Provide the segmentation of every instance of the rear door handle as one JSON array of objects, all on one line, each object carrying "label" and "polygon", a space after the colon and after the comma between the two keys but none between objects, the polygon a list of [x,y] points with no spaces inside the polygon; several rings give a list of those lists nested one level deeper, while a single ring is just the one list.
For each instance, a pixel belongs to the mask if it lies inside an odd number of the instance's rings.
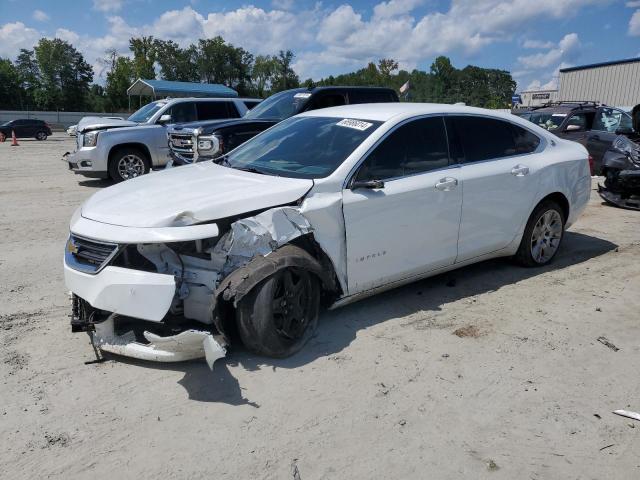
[{"label": "rear door handle", "polygon": [[521,165],[516,165],[516,166],[512,168],[511,173],[512,175],[520,177],[527,175],[529,173],[529,169],[527,166]]},{"label": "rear door handle", "polygon": [[457,187],[458,181],[457,179],[450,177],[446,177],[441,179],[435,184],[435,188],[442,191],[449,191]]}]

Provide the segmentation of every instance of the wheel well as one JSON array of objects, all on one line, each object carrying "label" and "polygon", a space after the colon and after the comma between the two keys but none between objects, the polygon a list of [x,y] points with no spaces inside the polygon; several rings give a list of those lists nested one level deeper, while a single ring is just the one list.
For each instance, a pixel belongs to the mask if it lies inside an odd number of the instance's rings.
[{"label": "wheel well", "polygon": [[149,166],[151,167],[151,157],[150,152],[147,146],[141,143],[127,143],[123,144],[120,144],[113,147],[110,149],[108,157],[110,162],[112,161],[113,155],[119,151],[127,148],[131,148],[139,150],[144,154],[149,162]]},{"label": "wheel well", "polygon": [[559,204],[563,211],[564,218],[566,223],[569,216],[570,210],[569,202],[565,196],[565,195],[559,192],[555,192],[548,195],[541,200],[538,204],[539,205],[545,201],[551,200]]},{"label": "wheel well", "polygon": [[303,249],[317,260],[322,267],[325,274],[324,278],[319,278],[323,286],[323,296],[328,297],[325,300],[330,303],[343,293],[333,264],[328,256],[314,238],[312,233],[294,239],[291,243]]}]

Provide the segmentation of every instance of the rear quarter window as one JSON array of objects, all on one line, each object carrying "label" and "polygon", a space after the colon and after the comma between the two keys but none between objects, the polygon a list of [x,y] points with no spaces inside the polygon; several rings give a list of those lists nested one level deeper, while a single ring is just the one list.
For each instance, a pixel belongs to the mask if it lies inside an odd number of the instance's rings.
[{"label": "rear quarter window", "polygon": [[447,128],[452,131],[450,137],[455,138],[461,148],[456,153],[457,159],[463,163],[468,163],[501,158],[517,154],[516,146],[510,123],[505,121],[491,118],[475,116],[455,116],[447,118]]},{"label": "rear quarter window", "polygon": [[394,102],[395,98],[392,94],[388,92],[378,91],[354,91],[348,93],[349,103],[351,104],[374,103],[383,103]]},{"label": "rear quarter window", "polygon": [[540,138],[528,130],[517,125],[511,124],[511,127],[515,143],[516,154],[525,154],[534,152],[540,144]]}]

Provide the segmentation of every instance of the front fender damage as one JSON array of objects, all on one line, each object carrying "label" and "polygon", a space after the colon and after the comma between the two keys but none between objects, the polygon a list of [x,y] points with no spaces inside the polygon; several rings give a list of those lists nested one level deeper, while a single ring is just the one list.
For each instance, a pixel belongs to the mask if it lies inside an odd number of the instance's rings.
[{"label": "front fender damage", "polygon": [[150,361],[174,362],[205,357],[211,369],[216,360],[226,355],[228,340],[218,306],[223,302],[235,304],[258,283],[276,270],[290,266],[307,268],[328,284],[332,281],[315,258],[300,248],[288,244],[298,238],[313,233],[313,227],[298,208],[286,206],[271,209],[254,216],[236,220],[224,235],[196,258],[179,250],[173,251],[171,243],[140,244],[136,247],[139,253],[153,263],[160,272],[173,275],[176,283],[175,294],[168,315],[175,315],[178,310],[187,319],[196,320],[196,327],[157,331],[137,330],[137,336],[133,330],[122,332],[118,326],[120,320],[136,322],[136,318],[124,318],[113,312],[102,312],[102,318],[78,323],[90,334],[94,347],[102,351]]}]

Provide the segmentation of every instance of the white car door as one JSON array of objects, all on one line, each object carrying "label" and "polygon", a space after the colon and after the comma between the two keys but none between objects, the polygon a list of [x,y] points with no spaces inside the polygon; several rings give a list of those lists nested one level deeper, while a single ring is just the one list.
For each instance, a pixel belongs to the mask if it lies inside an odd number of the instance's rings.
[{"label": "white car door", "polygon": [[[450,165],[446,134],[443,117],[422,117],[405,123],[393,131],[370,152],[343,193],[343,206],[346,234],[348,291],[352,294],[416,275],[426,271],[453,264],[457,254],[457,242],[462,203],[462,187],[458,178],[459,168]],[[376,188],[376,182],[384,182],[384,187]]]},{"label": "white car door", "polygon": [[531,214],[539,185],[539,170],[542,165],[542,154],[534,153],[541,149],[541,140],[527,129],[501,120],[477,116],[453,116],[445,118],[453,155],[461,164],[459,178],[464,185],[462,214],[458,247],[458,256],[456,261],[460,262],[502,249],[511,243]]}]

